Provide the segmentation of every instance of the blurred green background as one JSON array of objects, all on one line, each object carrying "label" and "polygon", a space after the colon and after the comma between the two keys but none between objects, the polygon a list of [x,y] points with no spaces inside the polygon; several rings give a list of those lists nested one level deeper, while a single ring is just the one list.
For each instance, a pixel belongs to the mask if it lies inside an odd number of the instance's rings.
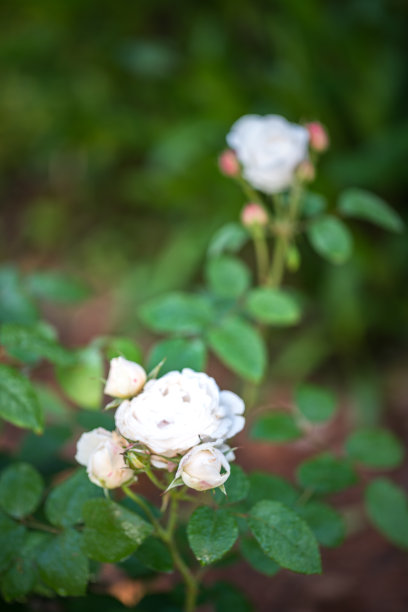
[{"label": "blurred green background", "polygon": [[[184,287],[196,281],[210,234],[224,221],[236,220],[244,201],[236,185],[219,174],[216,161],[232,122],[245,113],[279,113],[294,121],[319,119],[327,126],[333,145],[322,161],[315,189],[325,192],[334,208],[336,194],[344,186],[367,187],[385,198],[407,219],[406,205],[408,139],[406,45],[407,4],[401,0],[313,0],[235,1],[172,4],[159,0],[135,3],[87,0],[63,2],[22,0],[0,4],[0,198],[2,209],[0,228],[0,255],[3,262],[17,262],[25,270],[62,267],[88,282],[98,294],[115,292],[116,326],[125,332],[137,329],[136,306],[147,297],[168,289]],[[406,236],[391,236],[362,224],[353,223],[356,246],[354,261],[339,269],[320,262],[305,245],[299,287],[322,305],[307,329],[307,337],[293,353],[281,355],[281,371],[290,370],[296,362],[319,360],[332,354],[341,355],[352,368],[361,358],[398,361],[406,341],[407,292],[406,265],[408,254]]]}]

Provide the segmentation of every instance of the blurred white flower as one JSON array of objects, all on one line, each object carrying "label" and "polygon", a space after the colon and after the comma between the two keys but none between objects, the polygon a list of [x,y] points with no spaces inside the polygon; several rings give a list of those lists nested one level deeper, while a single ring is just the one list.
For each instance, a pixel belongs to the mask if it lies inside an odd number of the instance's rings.
[{"label": "blurred white flower", "polygon": [[143,392],[131,400],[122,402],[115,415],[116,427],[123,436],[129,440],[143,443],[155,454],[171,458],[183,453],[203,442],[211,442],[217,447],[243,429],[245,420],[243,416],[244,402],[235,394],[229,391],[220,391],[214,379],[203,373],[197,373],[190,369],[183,369],[182,372],[172,371],[157,380],[149,381],[145,386]]},{"label": "blurred white flower", "polygon": [[176,473],[175,478],[181,478],[187,486],[196,490],[201,491],[215,488],[223,485],[230,475],[230,466],[223,452],[209,443],[205,443],[192,448],[181,460]]},{"label": "blurred white flower", "polygon": [[120,486],[135,479],[135,474],[126,464],[123,455],[124,450],[126,446],[126,441],[119,435],[115,432],[110,432],[100,427],[89,432],[82,434],[77,443],[77,450],[75,458],[80,464],[86,467],[89,478],[93,483],[103,488],[112,489]]},{"label": "blurred white flower", "polygon": [[288,122],[285,118],[277,115],[245,115],[234,123],[227,137],[227,143],[235,152],[242,166],[244,178],[255,188],[269,194],[281,192],[292,184],[296,168],[303,160],[307,159],[309,136],[307,129],[299,125]]},{"label": "blurred white flower", "polygon": [[116,398],[128,398],[134,396],[141,391],[146,381],[146,373],[142,366],[136,363],[129,361],[122,357],[112,358],[110,364],[110,368],[104,391],[106,394]]}]

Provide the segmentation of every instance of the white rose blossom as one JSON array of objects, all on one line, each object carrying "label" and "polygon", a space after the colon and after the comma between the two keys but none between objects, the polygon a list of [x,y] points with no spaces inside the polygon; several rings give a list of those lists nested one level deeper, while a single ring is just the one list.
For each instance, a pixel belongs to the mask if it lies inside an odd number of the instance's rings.
[{"label": "white rose blossom", "polygon": [[219,446],[243,429],[245,420],[243,416],[244,402],[235,394],[229,391],[220,391],[214,379],[203,373],[198,373],[190,369],[184,369],[180,372],[176,371],[170,372],[159,379],[150,381],[145,386],[143,392],[131,400],[122,402],[115,415],[116,427],[121,434],[129,440],[144,444],[156,455],[170,458],[183,453],[203,442],[210,442],[215,446]]},{"label": "white rose blossom", "polygon": [[109,489],[116,488],[135,479],[135,474],[126,464],[123,455],[126,445],[126,441],[119,435],[115,432],[108,431],[103,428],[98,428],[82,434],[77,443],[77,450],[75,458],[80,464],[86,467],[89,478],[93,483],[101,487]]},{"label": "white rose blossom", "polygon": [[181,478],[185,485],[198,491],[202,491],[219,487],[223,485],[230,475],[230,466],[223,452],[209,443],[204,443],[193,448],[181,459],[174,479]]},{"label": "white rose blossom", "polygon": [[104,391],[109,396],[122,399],[134,396],[141,391],[146,381],[146,373],[142,366],[138,364],[121,357],[111,359],[110,368]]},{"label": "white rose blossom", "polygon": [[292,184],[296,168],[300,163],[308,157],[308,151],[309,135],[307,129],[302,126],[288,122],[285,118],[277,115],[245,115],[234,123],[227,137],[228,144],[235,152],[241,164],[244,178],[255,188],[269,194],[281,192]]}]

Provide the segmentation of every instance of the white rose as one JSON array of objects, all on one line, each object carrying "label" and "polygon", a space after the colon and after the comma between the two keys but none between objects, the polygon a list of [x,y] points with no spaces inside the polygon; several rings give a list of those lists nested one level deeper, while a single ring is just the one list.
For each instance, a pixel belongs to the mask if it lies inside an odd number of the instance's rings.
[{"label": "white rose", "polygon": [[110,432],[102,428],[98,428],[82,434],[77,443],[77,452],[75,457],[78,462],[86,467],[89,478],[93,483],[104,488],[111,489],[116,488],[127,482],[135,479],[134,473],[126,464],[123,455],[124,449],[126,445],[126,441],[115,432]]},{"label": "white rose", "polygon": [[142,366],[136,363],[129,361],[122,357],[112,358],[110,364],[110,368],[104,391],[107,395],[118,398],[128,398],[136,395],[143,387],[146,381],[146,373]]},{"label": "white rose", "polygon": [[157,380],[149,381],[141,394],[129,401],[122,402],[115,415],[117,429],[127,439],[145,444],[154,454],[172,458],[203,442],[212,442],[217,446],[243,429],[245,420],[242,415],[244,411],[244,401],[231,391],[220,391],[214,379],[203,373],[199,373],[184,368],[182,372],[172,371]]},{"label": "white rose", "polygon": [[224,454],[210,443],[205,443],[192,448],[181,460],[175,478],[181,478],[187,486],[196,490],[201,491],[215,488],[223,485],[230,475],[230,466]]},{"label": "white rose", "polygon": [[226,138],[230,147],[235,150],[237,157],[242,165],[244,178],[255,188],[269,194],[278,193],[289,187],[293,181],[295,169],[301,161],[307,158],[309,137],[307,129],[299,125],[290,123],[283,117],[276,115],[245,115],[235,122]]}]

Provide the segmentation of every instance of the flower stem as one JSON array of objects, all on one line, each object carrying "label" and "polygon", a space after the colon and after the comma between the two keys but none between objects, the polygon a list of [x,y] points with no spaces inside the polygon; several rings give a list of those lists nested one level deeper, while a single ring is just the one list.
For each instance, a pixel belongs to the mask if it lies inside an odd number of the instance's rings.
[{"label": "flower stem", "polygon": [[261,286],[265,281],[267,277],[268,269],[269,258],[268,247],[265,235],[263,228],[254,228],[254,230],[251,234],[254,245],[257,268],[258,281]]},{"label": "flower stem", "polygon": [[136,494],[132,491],[126,486],[122,486],[123,492],[143,510],[148,517],[151,522],[154,526],[159,536],[163,529],[151,510],[149,506],[140,496]]},{"label": "flower stem", "polygon": [[285,264],[287,248],[287,242],[286,237],[280,236],[278,235],[275,240],[274,252],[270,270],[267,280],[267,285],[274,288],[279,287],[282,281],[285,268]]}]

